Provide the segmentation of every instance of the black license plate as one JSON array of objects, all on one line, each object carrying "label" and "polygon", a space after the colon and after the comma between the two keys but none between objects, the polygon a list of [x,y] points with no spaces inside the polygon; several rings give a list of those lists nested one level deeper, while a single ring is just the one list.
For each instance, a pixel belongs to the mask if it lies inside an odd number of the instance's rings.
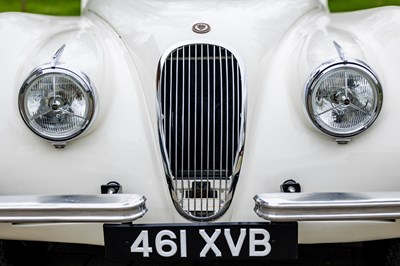
[{"label": "black license plate", "polygon": [[218,260],[229,259],[270,259],[274,260],[291,259],[297,259],[298,230],[297,223],[216,223],[204,224],[199,224],[163,224],[141,225],[112,225],[108,224],[104,225],[104,232],[106,256],[111,259],[127,259],[139,261],[148,260],[205,260],[214,259]]}]

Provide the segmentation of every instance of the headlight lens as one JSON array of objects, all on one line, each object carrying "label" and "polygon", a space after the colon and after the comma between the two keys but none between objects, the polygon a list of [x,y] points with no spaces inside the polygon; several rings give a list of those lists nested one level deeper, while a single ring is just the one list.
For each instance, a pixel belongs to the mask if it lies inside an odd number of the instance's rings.
[{"label": "headlight lens", "polygon": [[358,134],[367,129],[376,119],[380,111],[382,104],[382,88],[377,78],[367,65],[361,62],[351,62],[348,61],[330,64],[319,69],[312,76],[306,86],[305,93],[305,103],[307,112],[311,120],[316,127],[323,132],[329,135],[340,138],[347,138]]},{"label": "headlight lens", "polygon": [[94,116],[95,106],[95,91],[86,75],[66,66],[55,67],[45,66],[37,69],[27,78],[19,93],[19,106],[20,112],[27,126],[36,134],[46,139],[54,142],[58,142],[70,140],[79,135],[87,129],[91,122]]}]

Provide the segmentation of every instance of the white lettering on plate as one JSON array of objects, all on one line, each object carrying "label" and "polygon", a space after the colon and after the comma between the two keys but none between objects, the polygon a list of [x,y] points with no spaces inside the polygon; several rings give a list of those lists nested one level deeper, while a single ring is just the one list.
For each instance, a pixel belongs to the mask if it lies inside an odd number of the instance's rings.
[{"label": "white lettering on plate", "polygon": [[[239,256],[246,238],[247,232],[249,235],[248,239],[249,243],[249,257],[262,257],[266,256],[271,252],[270,235],[267,230],[260,228],[251,228],[247,230],[243,228],[240,230],[240,234],[235,244],[235,242],[232,237],[230,228],[226,228],[224,231],[224,236],[232,256],[237,257]],[[183,229],[179,231],[179,236],[170,230],[162,230],[158,232],[155,238],[155,249],[158,254],[163,257],[171,257],[177,254],[178,250],[178,242],[180,247],[180,255],[183,259],[187,257],[187,231]],[[221,257],[222,253],[215,243],[218,238],[221,234],[221,229],[216,229],[211,236],[207,234],[206,229],[199,229],[199,234],[206,243],[200,253],[200,257],[206,257],[210,250],[214,253],[216,257]],[[148,230],[142,230],[133,243],[130,248],[132,253],[142,253],[143,257],[149,257],[153,250],[153,248],[149,246],[149,234]]]},{"label": "white lettering on plate", "polygon": [[221,229],[216,229],[212,236],[210,237],[209,237],[204,229],[200,229],[199,232],[203,239],[205,240],[206,244],[203,249],[200,253],[200,257],[205,257],[208,252],[210,249],[215,253],[216,257],[220,257],[221,256],[221,252],[215,244],[216,243],[214,243],[220,234],[221,233]]},{"label": "white lettering on plate", "polygon": [[186,230],[180,230],[180,241],[181,253],[181,257],[187,257],[186,234]]},{"label": "white lettering on plate", "polygon": [[234,256],[239,256],[242,246],[246,236],[246,229],[242,229],[244,228],[240,229],[240,235],[236,244],[236,246],[234,243],[231,234],[230,229],[224,229],[224,234],[230,250],[233,257]]},{"label": "white lettering on plate", "polygon": [[[156,235],[155,242],[156,250],[159,255],[163,257],[170,257],[174,256],[177,252],[177,244],[171,239],[176,239],[177,237],[173,231],[167,230],[162,230]],[[148,257],[153,251],[152,247],[149,246],[149,238],[147,230],[143,230],[138,236],[134,242],[131,246],[131,253],[142,253],[144,257]],[[187,257],[187,249],[186,242],[187,244],[186,235],[186,230],[180,230],[180,247],[181,257]]]},{"label": "white lettering on plate", "polygon": [[[149,253],[152,253],[152,249],[149,245],[148,231],[147,230],[143,230],[139,235],[131,246],[131,252],[134,253],[134,252],[139,253],[143,253],[143,257],[149,257]],[[142,246],[139,245],[142,243]]]},{"label": "white lettering on plate", "polygon": [[[156,236],[155,242],[156,248],[157,251],[160,256],[166,257],[170,257],[176,254],[177,250],[177,246],[171,239],[176,239],[176,236],[172,231],[168,230],[161,230]],[[169,248],[169,251],[165,251],[164,247],[166,246],[170,247]],[[167,235],[170,239],[164,239],[162,238]]]},{"label": "white lettering on plate", "polygon": [[[268,255],[271,251],[271,246],[269,242],[270,238],[270,236],[269,232],[264,229],[259,228],[257,229],[250,229],[249,234],[249,256],[254,257],[262,257]],[[256,246],[262,246],[265,248],[262,250],[256,250]],[[256,239],[256,235],[260,235],[264,237],[261,239]]]}]

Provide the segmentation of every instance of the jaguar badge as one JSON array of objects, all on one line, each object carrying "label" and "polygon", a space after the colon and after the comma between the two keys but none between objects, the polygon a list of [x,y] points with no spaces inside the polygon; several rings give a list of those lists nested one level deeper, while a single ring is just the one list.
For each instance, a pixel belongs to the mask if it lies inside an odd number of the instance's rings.
[{"label": "jaguar badge", "polygon": [[197,23],[193,25],[192,29],[195,33],[202,34],[208,33],[211,29],[210,25],[209,25],[206,23]]}]

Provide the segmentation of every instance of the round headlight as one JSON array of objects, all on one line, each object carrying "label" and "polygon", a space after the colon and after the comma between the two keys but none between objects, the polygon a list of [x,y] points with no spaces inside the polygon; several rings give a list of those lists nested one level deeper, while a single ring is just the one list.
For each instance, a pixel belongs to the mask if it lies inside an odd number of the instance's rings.
[{"label": "round headlight", "polygon": [[307,113],[315,127],[324,133],[337,138],[346,138],[357,135],[367,129],[376,119],[381,109],[383,96],[382,93],[382,88],[378,79],[368,66],[361,62],[357,61],[342,61],[323,66],[314,72],[306,86],[305,91],[305,104]]},{"label": "round headlight", "polygon": [[86,75],[65,65],[60,65],[56,67],[46,65],[35,69],[25,81],[19,92],[19,109],[22,117],[27,126],[35,133],[41,137],[53,142],[65,142],[76,137],[85,131],[91,123],[94,117],[95,105],[95,89]]}]

